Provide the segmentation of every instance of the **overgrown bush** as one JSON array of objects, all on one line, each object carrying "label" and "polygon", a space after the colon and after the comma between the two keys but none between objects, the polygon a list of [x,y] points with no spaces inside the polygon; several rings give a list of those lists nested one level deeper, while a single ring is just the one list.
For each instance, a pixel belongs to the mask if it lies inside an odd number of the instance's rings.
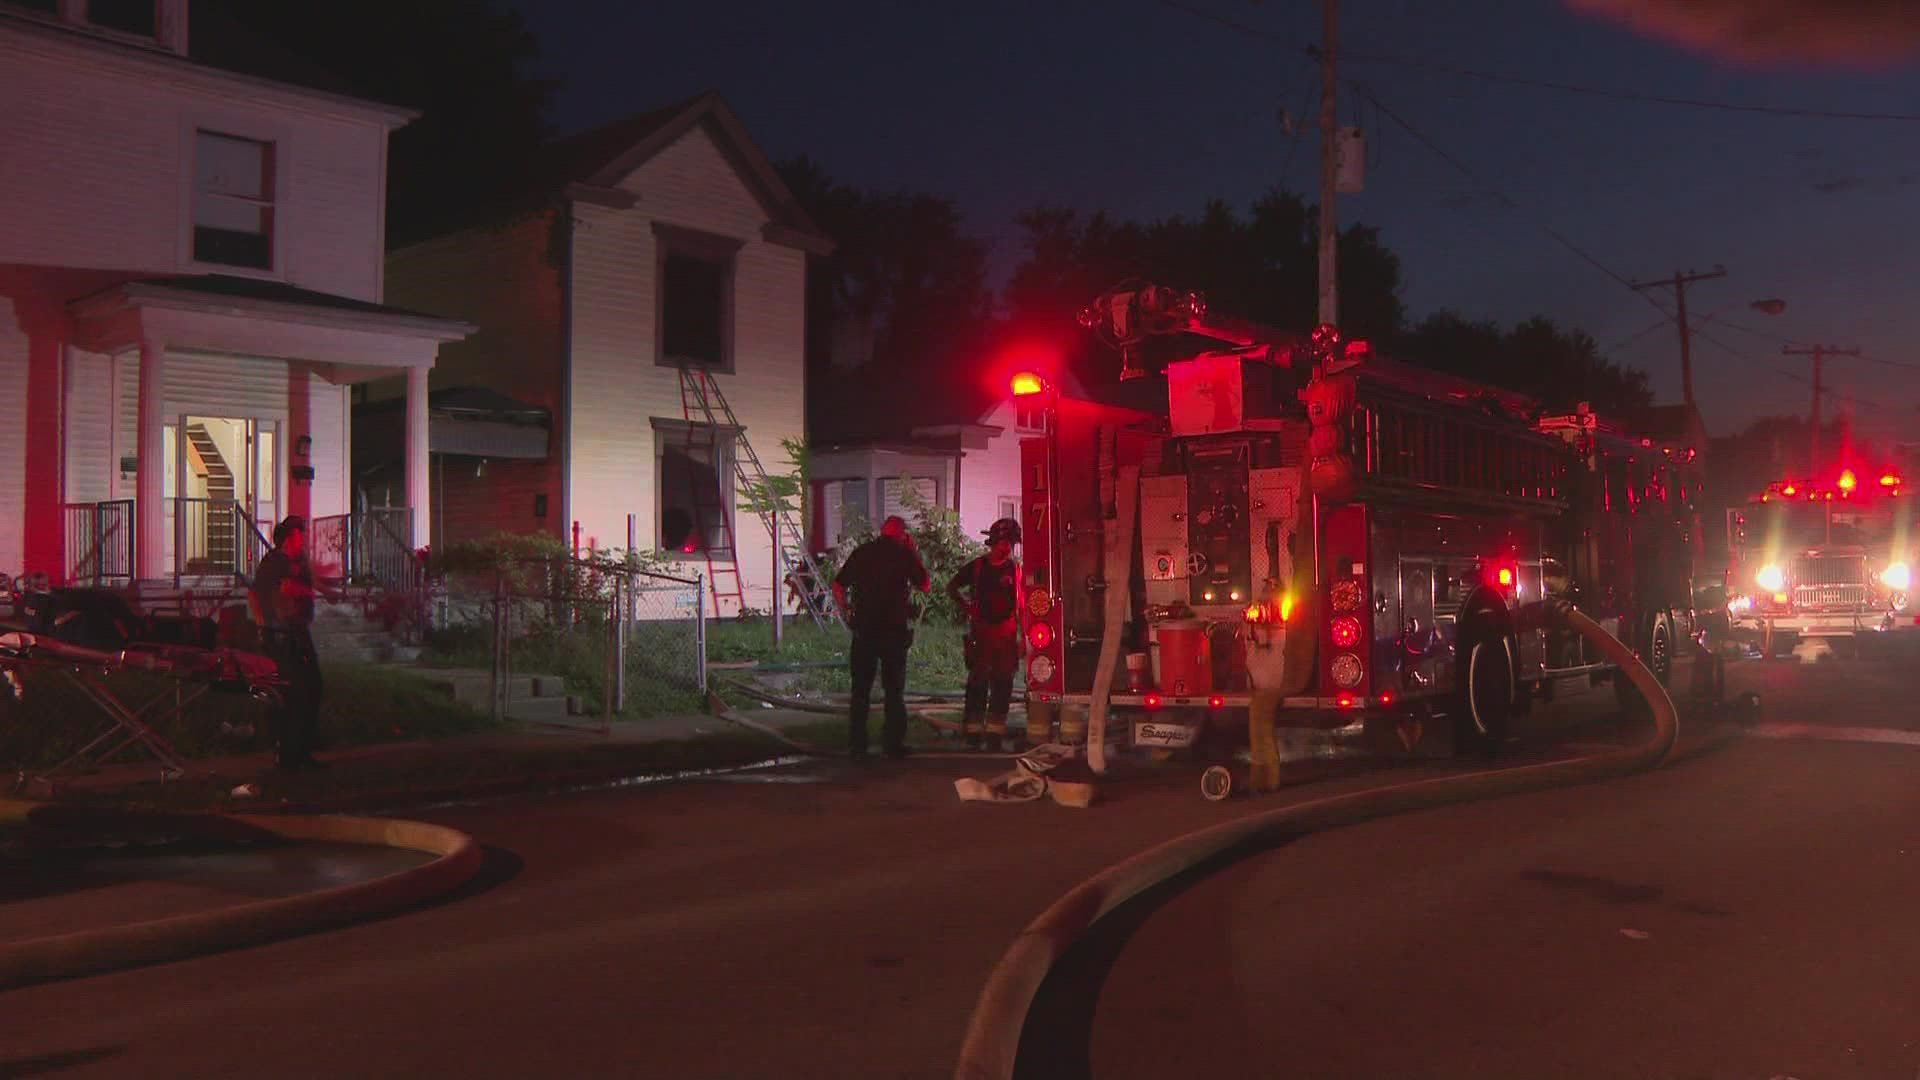
[{"label": "overgrown bush", "polygon": [[[921,495],[904,476],[901,485],[905,521],[932,580],[933,592],[922,599],[926,606],[924,616],[927,622],[942,623],[962,621],[962,615],[945,592],[946,583],[970,561],[984,553],[984,544],[966,533],[960,524],[958,512],[932,504]],[[841,542],[823,556],[823,569],[831,578],[854,548],[878,535],[877,526],[863,517],[856,517],[848,522]]]}]

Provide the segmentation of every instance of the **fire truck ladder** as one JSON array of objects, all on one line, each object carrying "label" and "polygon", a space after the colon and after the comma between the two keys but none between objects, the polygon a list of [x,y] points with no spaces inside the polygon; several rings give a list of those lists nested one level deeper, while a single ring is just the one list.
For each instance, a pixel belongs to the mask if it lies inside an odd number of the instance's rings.
[{"label": "fire truck ladder", "polygon": [[[830,580],[807,547],[803,531],[786,506],[777,499],[759,499],[754,507],[779,553],[784,582],[792,586],[807,614],[820,626],[841,621],[831,599]],[[701,368],[681,367],[682,410],[689,424],[704,424],[717,448],[721,426],[732,432],[736,451],[731,455],[735,477],[742,490],[770,493],[769,479],[743,428],[709,371]],[[729,508],[722,508],[727,550],[733,564],[722,569],[708,557],[718,610],[721,571],[732,574],[732,596],[744,611],[744,607]],[[780,603],[780,583],[774,583],[774,603]]]}]

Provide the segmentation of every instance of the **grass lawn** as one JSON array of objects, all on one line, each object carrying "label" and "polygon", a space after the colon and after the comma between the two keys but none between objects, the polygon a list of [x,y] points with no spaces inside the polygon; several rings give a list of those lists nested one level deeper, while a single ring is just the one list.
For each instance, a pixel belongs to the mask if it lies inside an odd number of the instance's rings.
[{"label": "grass lawn", "polygon": [[[487,715],[458,703],[417,676],[395,668],[358,664],[322,665],[325,687],[319,732],[329,745],[342,746],[435,738],[491,729]],[[29,672],[21,700],[0,700],[0,765],[36,767],[57,763],[104,730],[109,720],[60,670]],[[208,693],[187,707],[186,716],[160,723],[159,732],[188,758],[261,751],[271,747],[269,709],[243,694]],[[120,672],[108,677],[107,686],[125,703],[134,707],[157,700],[173,701],[182,684],[150,673]],[[252,737],[220,734],[221,723],[254,725]],[[129,749],[121,755],[137,761],[140,751]]]}]

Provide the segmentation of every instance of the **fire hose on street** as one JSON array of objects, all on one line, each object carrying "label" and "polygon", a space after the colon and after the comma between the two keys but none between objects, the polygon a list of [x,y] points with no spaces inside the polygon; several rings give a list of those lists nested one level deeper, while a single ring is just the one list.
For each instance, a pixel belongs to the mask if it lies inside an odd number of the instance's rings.
[{"label": "fire hose on street", "polygon": [[1652,710],[1653,732],[1644,743],[1569,760],[1492,770],[1403,784],[1293,805],[1231,821],[1168,841],[1109,868],[1066,893],[1020,933],[989,975],[970,1017],[955,1071],[958,1080],[1001,1080],[1015,1075],[1021,1035],[1034,998],[1057,961],[1098,922],[1144,891],[1223,857],[1252,853],[1272,841],[1427,808],[1599,781],[1661,766],[1672,752],[1678,737],[1678,715],[1668,691],[1629,648],[1569,604],[1549,606],[1549,614],[1573,629],[1622,670]]}]

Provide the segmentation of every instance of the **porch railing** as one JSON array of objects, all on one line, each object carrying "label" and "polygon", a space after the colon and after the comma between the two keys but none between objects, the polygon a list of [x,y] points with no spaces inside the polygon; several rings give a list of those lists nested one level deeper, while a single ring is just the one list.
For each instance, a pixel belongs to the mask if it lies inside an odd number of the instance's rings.
[{"label": "porch railing", "polygon": [[230,499],[181,497],[174,500],[175,557],[173,569],[176,577],[229,577],[250,578],[259,561],[272,546],[242,503]]},{"label": "porch railing", "polygon": [[375,508],[348,514],[314,519],[309,528],[309,539],[316,561],[337,565],[349,582],[377,585],[389,594],[413,594],[422,588],[423,569],[410,542],[414,512],[408,508]]},{"label": "porch railing", "polygon": [[118,583],[131,584],[135,576],[135,517],[133,500],[115,500],[91,503],[67,504],[63,507],[65,547],[68,565],[66,579],[71,583],[97,586]]}]

